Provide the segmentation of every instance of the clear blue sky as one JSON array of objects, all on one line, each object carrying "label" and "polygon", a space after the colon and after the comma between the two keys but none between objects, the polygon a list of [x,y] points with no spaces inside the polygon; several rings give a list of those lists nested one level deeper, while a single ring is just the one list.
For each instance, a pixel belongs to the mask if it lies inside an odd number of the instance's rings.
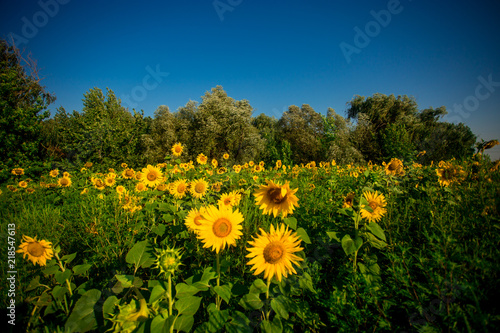
[{"label": "clear blue sky", "polygon": [[[51,108],[52,113],[61,105],[68,111],[81,111],[83,94],[93,87],[112,89],[125,106],[142,110],[151,117],[158,105],[167,105],[173,112],[191,100],[201,101],[202,94],[220,84],[229,95],[237,100],[247,99],[255,110],[254,117],[261,113],[279,118],[289,105],[309,104],[318,112],[325,114],[328,106],[345,116],[346,104],[355,95],[369,96],[376,93],[414,96],[420,108],[447,106],[451,122],[465,122],[479,138],[500,140],[500,1],[463,1],[397,0],[381,1],[316,0],[264,1],[249,0],[133,1],[88,1],[70,0],[12,1],[0,0],[0,37],[7,38],[12,34],[17,38],[17,44],[33,55],[42,69],[43,85],[58,98]],[[491,150],[493,159],[500,158],[500,146]]]}]

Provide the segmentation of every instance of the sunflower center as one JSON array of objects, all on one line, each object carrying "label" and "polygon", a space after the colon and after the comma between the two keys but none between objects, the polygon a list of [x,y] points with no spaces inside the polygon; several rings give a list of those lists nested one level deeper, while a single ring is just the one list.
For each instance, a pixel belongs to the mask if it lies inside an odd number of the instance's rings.
[{"label": "sunflower center", "polygon": [[267,263],[274,264],[278,263],[282,258],[284,254],[285,250],[283,246],[280,242],[271,242],[264,248],[263,253],[264,258]]},{"label": "sunflower center", "polygon": [[282,192],[280,188],[273,188],[268,191],[268,194],[270,198],[275,204],[279,204],[285,200],[286,199],[286,195],[284,196],[282,196]]},{"label": "sunflower center", "polygon": [[129,169],[125,171],[125,173],[127,177],[133,177],[134,175],[133,171]]},{"label": "sunflower center", "polygon": [[231,230],[232,230],[232,226],[229,220],[225,218],[218,218],[213,225],[212,230],[213,228],[213,233],[218,237],[223,238],[230,234]]},{"label": "sunflower center", "polygon": [[378,205],[375,201],[371,201],[369,204],[369,205],[373,211],[374,210],[378,207]]},{"label": "sunflower center", "polygon": [[202,220],[202,216],[200,215],[199,215],[195,217],[194,220],[194,224],[200,226],[201,224],[200,220]]},{"label": "sunflower center", "polygon": [[175,152],[177,153],[181,153],[182,149],[181,147],[177,146],[175,148]]},{"label": "sunflower center", "polygon": [[396,163],[392,162],[391,164],[390,162],[388,169],[392,171],[396,170],[397,168],[397,167]]},{"label": "sunflower center", "polygon": [[157,177],[156,176],[154,173],[150,173],[147,175],[147,179],[150,181],[152,181],[156,180]]},{"label": "sunflower center", "polygon": [[198,183],[197,185],[196,183],[195,190],[197,193],[201,193],[204,192],[205,188],[204,184],[202,183]]},{"label": "sunflower center", "polygon": [[28,253],[34,257],[40,257],[44,254],[45,250],[45,248],[38,242],[30,242],[27,248]]},{"label": "sunflower center", "polygon": [[230,205],[231,201],[231,199],[230,198],[226,198],[224,201],[224,205]]},{"label": "sunflower center", "polygon": [[66,178],[62,178],[61,180],[61,184],[64,185],[68,185],[68,180]]},{"label": "sunflower center", "polygon": [[185,191],[186,186],[183,184],[179,184],[177,188],[177,192],[180,193],[184,193]]}]

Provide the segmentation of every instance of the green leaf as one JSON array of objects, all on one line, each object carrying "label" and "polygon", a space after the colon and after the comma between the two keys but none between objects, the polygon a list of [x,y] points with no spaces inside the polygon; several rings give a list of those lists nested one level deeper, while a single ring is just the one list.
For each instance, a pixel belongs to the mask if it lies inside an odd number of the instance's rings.
[{"label": "green leaf", "polygon": [[33,279],[32,279],[28,286],[27,285],[26,291],[30,291],[39,287],[42,286],[39,282],[40,278],[40,276],[38,275]]},{"label": "green leaf", "polygon": [[357,251],[362,246],[363,242],[363,241],[359,236],[354,239],[353,241],[350,235],[345,235],[342,239],[341,244],[347,256]]},{"label": "green leaf", "polygon": [[231,297],[231,288],[227,285],[221,285],[223,286],[218,286],[214,287],[215,292],[228,304]]},{"label": "green leaf", "polygon": [[327,232],[328,237],[332,240],[332,239],[336,241],[341,242],[341,241],[338,237],[337,232]]},{"label": "green leaf", "polygon": [[191,329],[194,323],[194,319],[193,315],[181,315],[175,319],[174,328],[178,331],[189,332]]},{"label": "green leaf", "polygon": [[126,262],[130,264],[135,264],[135,269],[134,274],[139,267],[145,268],[149,267],[154,263],[156,258],[153,253],[153,249],[151,245],[148,240],[147,240],[136,243],[126,255]]},{"label": "green leaf", "polygon": [[65,287],[64,287],[57,285],[52,290],[52,294],[54,298],[54,299],[58,300],[62,300],[63,295],[68,292],[68,289]]},{"label": "green leaf", "polygon": [[154,226],[151,228],[152,232],[153,232],[157,235],[161,237],[162,236],[163,236],[166,230],[166,228],[164,224],[160,224],[156,226]]},{"label": "green leaf", "polygon": [[370,232],[376,236],[384,241],[386,241],[385,233],[384,232],[382,228],[375,222],[369,222],[371,223],[367,223],[366,226]]},{"label": "green leaf", "polygon": [[54,265],[54,266],[49,267],[43,270],[42,273],[47,276],[53,274],[54,274],[59,271],[59,266]]},{"label": "green leaf", "polygon": [[166,295],[166,290],[161,284],[157,284],[153,289],[150,296],[149,301],[150,305],[151,304],[158,300],[163,296]]},{"label": "green leaf", "polygon": [[272,322],[267,320],[263,320],[261,324],[261,325],[263,332],[270,333],[281,333],[283,330],[283,326],[279,317],[275,317]]},{"label": "green leaf", "polygon": [[190,315],[194,315],[197,311],[200,305],[202,297],[192,296],[188,296],[178,300],[174,303],[175,307],[178,311],[178,314]]},{"label": "green leaf", "polygon": [[242,306],[244,309],[249,310],[256,310],[261,308],[264,304],[261,300],[259,296],[259,294],[251,293],[243,296],[238,304]]},{"label": "green leaf", "polygon": [[378,249],[381,249],[387,246],[387,243],[374,236],[373,234],[369,233],[367,233],[368,242],[374,247]]},{"label": "green leaf", "polygon": [[72,253],[74,254],[64,255],[65,256],[61,257],[61,261],[65,261],[67,263],[65,264],[69,264],[72,260],[73,261],[77,254],[78,253]]},{"label": "green leaf", "polygon": [[311,244],[311,241],[306,231],[302,228],[298,228],[296,232],[297,232],[297,234],[301,240],[308,244]]},{"label": "green leaf", "polygon": [[250,288],[249,293],[253,294],[257,294],[264,293],[267,291],[267,286],[265,282],[261,279],[256,279],[252,284]]},{"label": "green leaf", "polygon": [[98,289],[91,289],[81,296],[81,297],[76,303],[73,310],[70,315],[65,325],[65,331],[72,332],[86,332],[97,328],[97,322],[95,316],[94,310],[94,306],[99,299],[100,299],[101,293]]},{"label": "green leaf", "polygon": [[135,277],[134,275],[115,275],[116,278],[120,284],[122,288],[130,288],[133,284]]},{"label": "green leaf", "polygon": [[279,297],[272,300],[271,301],[271,308],[279,315],[284,319],[288,319],[289,315],[287,311],[286,306],[287,302],[282,298],[284,297],[280,295]]},{"label": "green leaf", "polygon": [[163,333],[170,332],[170,329],[172,326],[176,317],[174,315],[170,316],[169,316],[161,314],[154,317],[151,323],[150,332],[159,332]]},{"label": "green leaf", "polygon": [[81,265],[77,265],[73,267],[73,271],[74,275],[82,275],[86,273],[88,269],[90,269],[92,266],[92,264],[83,264]]},{"label": "green leaf", "polygon": [[234,311],[234,313],[232,313],[232,318],[230,322],[226,323],[225,328],[228,333],[252,333],[254,328],[250,325],[252,324],[248,318],[243,313],[238,311]]},{"label": "green leaf", "polygon": [[284,223],[288,225],[291,229],[296,230],[297,226],[297,219],[294,217],[288,217],[283,219]]},{"label": "green leaf", "polygon": [[103,315],[104,319],[110,319],[114,313],[115,306],[119,304],[119,300],[116,296],[112,295],[107,298],[103,304],[103,309],[102,307]]},{"label": "green leaf", "polygon": [[211,311],[209,316],[209,320],[207,323],[207,327],[210,332],[217,332],[221,330],[229,318],[229,314],[227,309],[222,311],[216,309],[212,311]]},{"label": "green leaf", "polygon": [[72,275],[72,271],[70,269],[66,269],[64,272],[58,271],[54,276],[56,280],[59,284],[61,284],[65,283],[66,280],[69,280]]},{"label": "green leaf", "polygon": [[216,273],[212,271],[212,267],[207,267],[204,271],[202,276],[200,280],[196,282],[193,283],[193,287],[194,286],[203,291],[207,291],[210,286],[210,281],[216,278]]},{"label": "green leaf", "polygon": [[180,298],[178,299],[185,297],[194,295],[200,291],[200,289],[192,285],[188,285],[184,283],[179,283],[175,285],[176,293],[175,297]]}]

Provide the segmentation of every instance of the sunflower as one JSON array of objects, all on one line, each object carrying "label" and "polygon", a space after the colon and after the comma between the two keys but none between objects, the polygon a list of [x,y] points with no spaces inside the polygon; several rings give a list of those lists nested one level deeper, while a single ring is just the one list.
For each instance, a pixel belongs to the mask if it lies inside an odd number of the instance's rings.
[{"label": "sunflower", "polygon": [[14,168],[11,172],[12,174],[17,176],[22,175],[24,175],[24,169],[20,168]]},{"label": "sunflower", "polygon": [[222,184],[219,180],[219,182],[216,182],[212,184],[211,189],[212,191],[217,192],[217,193],[221,191],[221,188]]},{"label": "sunflower", "polygon": [[112,175],[114,174],[108,174],[105,178],[104,182],[106,186],[107,186],[111,187],[115,185],[116,181],[115,176]]},{"label": "sunflower", "polygon": [[122,173],[122,177],[126,179],[130,179],[134,178],[135,174],[134,170],[130,168],[126,168]]},{"label": "sunflower", "polygon": [[198,238],[204,243],[203,247],[206,248],[210,247],[218,253],[221,249],[223,250],[226,246],[235,245],[237,239],[239,239],[242,234],[241,230],[242,228],[241,224],[244,220],[243,216],[236,208],[235,212],[231,209],[221,208],[211,205],[206,208],[203,214],[203,218],[200,222]]},{"label": "sunflower", "polygon": [[124,169],[128,167],[127,163],[121,163],[121,165],[120,166]]},{"label": "sunflower", "polygon": [[20,181],[18,184],[18,186],[22,188],[26,188],[28,185],[26,181]]},{"label": "sunflower", "polygon": [[217,174],[223,174],[227,172],[227,169],[224,167],[222,167],[217,170]]},{"label": "sunflower", "polygon": [[37,264],[41,266],[46,266],[46,260],[51,260],[54,254],[52,248],[52,243],[45,240],[37,241],[36,236],[33,238],[23,235],[23,243],[19,246],[19,250],[15,251],[18,253],[23,253],[23,259],[28,255],[28,260],[32,261],[33,264]]},{"label": "sunflower", "polygon": [[216,159],[212,159],[211,163],[213,167],[213,168],[217,168],[218,164],[218,161]]},{"label": "sunflower", "polygon": [[363,208],[367,206],[363,205],[360,211],[362,218],[366,218],[370,222],[376,222],[380,220],[382,216],[386,213],[386,208],[385,210],[386,203],[384,195],[377,192],[370,192],[366,191],[362,194],[368,203],[368,205],[371,209],[371,212]]},{"label": "sunflower", "polygon": [[203,178],[195,180],[193,180],[190,184],[190,192],[192,196],[199,199],[203,197],[206,193],[208,187],[208,183]]},{"label": "sunflower", "polygon": [[175,157],[177,157],[181,155],[183,151],[184,148],[181,143],[176,143],[171,149],[172,152]]},{"label": "sunflower", "polygon": [[390,162],[385,165],[385,171],[386,175],[399,176],[403,176],[405,173],[403,167],[403,162],[400,160],[396,158],[392,158]]},{"label": "sunflower", "polygon": [[49,174],[50,174],[50,176],[54,178],[58,176],[59,174],[59,170],[57,169],[53,169],[55,170],[51,170]]},{"label": "sunflower", "polygon": [[163,180],[163,175],[161,171],[157,168],[151,165],[148,165],[147,168],[143,168],[140,180],[142,182],[146,185],[150,187],[155,187],[160,184]]},{"label": "sunflower", "polygon": [[120,185],[116,187],[116,191],[119,195],[121,197],[125,192],[126,194],[126,190],[124,186]]},{"label": "sunflower", "polygon": [[202,153],[200,153],[197,157],[197,162],[202,165],[206,164],[208,159],[207,156],[206,156]]},{"label": "sunflower", "polygon": [[296,272],[292,264],[298,265],[298,262],[304,260],[293,253],[304,250],[300,246],[301,241],[295,232],[292,232],[282,223],[276,230],[271,224],[270,233],[266,233],[263,229],[260,229],[261,233],[255,240],[247,242],[253,247],[247,249],[250,253],[245,257],[252,258],[247,264],[254,266],[250,269],[256,271],[252,274],[257,275],[264,272],[264,278],[269,281],[275,276],[280,283],[282,278]]},{"label": "sunflower", "polygon": [[199,227],[201,226],[201,222],[203,219],[203,215],[205,212],[205,208],[201,206],[200,210],[195,208],[191,209],[185,219],[185,224],[189,230],[194,231],[197,235],[199,232]]},{"label": "sunflower", "polygon": [[230,207],[237,206],[238,205],[240,200],[241,200],[241,194],[237,191],[233,191],[231,192],[222,194],[218,202],[219,207],[224,207],[228,208]]},{"label": "sunflower", "polygon": [[262,185],[254,192],[255,202],[263,210],[263,214],[273,214],[276,218],[280,212],[284,218],[289,214],[293,213],[294,207],[299,207],[298,203],[298,199],[295,195],[298,189],[291,190],[287,181],[283,186],[279,183],[275,183],[271,180],[267,180],[267,185]]},{"label": "sunflower", "polygon": [[224,153],[226,154],[223,154],[223,159],[227,160],[229,158],[229,154],[228,153]]},{"label": "sunflower", "polygon": [[68,177],[62,176],[58,181],[58,185],[62,187],[67,187],[71,186],[72,182],[70,178]]},{"label": "sunflower", "polygon": [[135,187],[135,191],[138,192],[148,191],[147,190],[147,188],[145,184],[141,182],[139,182]]},{"label": "sunflower", "polygon": [[91,181],[95,188],[99,190],[103,190],[105,188],[105,184],[101,179],[92,177],[91,180]]},{"label": "sunflower", "polygon": [[436,169],[436,173],[439,177],[438,180],[441,186],[448,186],[455,181],[459,183],[466,174],[461,168],[461,167],[453,165],[451,162],[447,162],[441,161],[439,165],[440,169]]},{"label": "sunflower", "polygon": [[351,193],[347,194],[347,195],[344,199],[343,204],[343,208],[348,208],[353,206],[354,194],[352,191]]},{"label": "sunflower", "polygon": [[156,186],[156,190],[160,191],[164,191],[167,190],[168,186],[167,184],[163,183],[161,184],[160,184]]},{"label": "sunflower", "polygon": [[93,163],[91,162],[86,162],[84,165],[84,167],[88,169],[92,167],[93,165]]},{"label": "sunflower", "polygon": [[172,195],[174,195],[175,198],[179,199],[183,198],[186,194],[188,190],[188,184],[186,180],[184,179],[180,179],[178,180],[172,184],[170,191]]}]

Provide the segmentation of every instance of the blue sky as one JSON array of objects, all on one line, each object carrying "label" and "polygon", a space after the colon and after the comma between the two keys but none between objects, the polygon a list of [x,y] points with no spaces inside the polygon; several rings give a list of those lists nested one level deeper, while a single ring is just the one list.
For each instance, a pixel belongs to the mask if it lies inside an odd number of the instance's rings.
[{"label": "blue sky", "polygon": [[[53,114],[60,105],[68,111],[81,111],[83,94],[93,87],[113,90],[126,107],[142,110],[151,117],[158,105],[167,105],[173,112],[191,100],[201,101],[201,95],[220,84],[230,96],[238,100],[247,99],[255,110],[254,117],[261,113],[279,118],[289,105],[308,104],[324,115],[329,106],[345,116],[346,104],[356,95],[369,96],[377,93],[414,96],[420,108],[447,106],[450,122],[465,122],[482,140],[500,139],[500,1],[445,1],[415,0],[361,1],[292,0],[275,2],[251,0],[147,1],[84,1],[72,0],[10,1],[0,0],[0,38],[15,36],[18,46],[32,53],[42,71],[43,85],[58,98],[50,108]],[[500,158],[500,146],[490,150],[493,159]]]}]

